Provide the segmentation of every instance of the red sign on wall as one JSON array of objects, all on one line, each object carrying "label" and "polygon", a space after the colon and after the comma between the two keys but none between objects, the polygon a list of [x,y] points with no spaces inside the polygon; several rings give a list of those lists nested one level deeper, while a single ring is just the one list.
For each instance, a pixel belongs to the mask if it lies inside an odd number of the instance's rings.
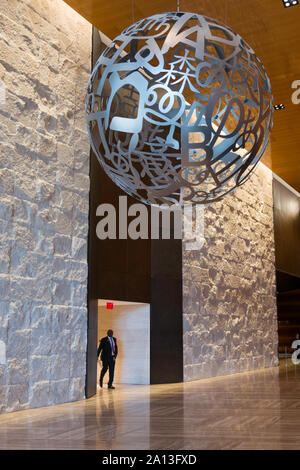
[{"label": "red sign on wall", "polygon": [[106,304],[106,308],[109,309],[113,309],[114,304],[111,302],[107,302]]}]

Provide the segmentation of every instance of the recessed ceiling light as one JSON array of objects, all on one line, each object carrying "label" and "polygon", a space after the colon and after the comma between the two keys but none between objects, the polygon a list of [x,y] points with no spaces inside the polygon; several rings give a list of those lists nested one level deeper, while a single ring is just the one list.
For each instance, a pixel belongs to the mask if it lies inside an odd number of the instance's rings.
[{"label": "recessed ceiling light", "polygon": [[299,3],[299,1],[297,0],[282,0],[284,7],[286,8],[298,5]]},{"label": "recessed ceiling light", "polygon": [[274,106],[275,111],[276,110],[280,110],[285,108],[284,104],[277,104],[275,105]]}]

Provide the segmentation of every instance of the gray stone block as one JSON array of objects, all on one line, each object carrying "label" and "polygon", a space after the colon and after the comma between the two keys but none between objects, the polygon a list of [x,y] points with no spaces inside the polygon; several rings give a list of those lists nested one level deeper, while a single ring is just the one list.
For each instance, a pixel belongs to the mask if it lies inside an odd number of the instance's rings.
[{"label": "gray stone block", "polygon": [[[27,0],[11,1],[3,0],[0,22],[1,79],[6,84],[6,101],[3,105],[0,127],[0,190],[1,196],[0,219],[0,322],[0,340],[5,342],[7,359],[6,364],[0,364],[0,412],[10,411],[58,403],[83,397],[85,376],[85,345],[81,346],[80,341],[86,341],[87,314],[86,309],[87,285],[87,264],[86,249],[88,228],[89,144],[85,128],[77,129],[84,121],[84,102],[85,90],[89,77],[91,46],[91,25],[75,13],[68,15],[69,7],[59,0],[48,2],[38,0],[33,4]],[[75,372],[71,358],[74,352],[78,366],[73,383],[69,384],[69,376]],[[71,334],[71,325],[76,326],[76,335]],[[77,294],[73,293],[75,281]]]}]

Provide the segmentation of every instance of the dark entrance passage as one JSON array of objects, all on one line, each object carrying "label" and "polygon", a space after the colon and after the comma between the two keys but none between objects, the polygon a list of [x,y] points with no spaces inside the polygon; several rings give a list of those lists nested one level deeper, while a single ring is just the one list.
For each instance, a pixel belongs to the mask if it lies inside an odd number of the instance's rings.
[{"label": "dark entrance passage", "polygon": [[[91,151],[90,176],[90,213],[89,250],[88,337],[86,391],[86,396],[91,397],[96,393],[97,377],[97,361],[98,299],[116,299],[124,301],[150,303],[150,383],[162,383],[181,382],[183,378],[182,300],[182,243],[180,239],[174,240],[171,235],[170,240],[161,240],[121,238],[100,240],[96,234],[96,226],[100,219],[96,215],[97,206],[104,203],[112,204],[116,210],[117,216],[117,222],[116,233],[119,234],[119,219],[118,215],[119,201],[119,196],[127,196],[127,206],[135,204],[136,200],[128,196],[110,180],[101,167],[95,155]],[[93,64],[97,60],[104,46],[101,42],[99,32],[94,28],[93,35]],[[151,227],[150,211],[148,211],[149,218],[148,222],[149,232]]]}]

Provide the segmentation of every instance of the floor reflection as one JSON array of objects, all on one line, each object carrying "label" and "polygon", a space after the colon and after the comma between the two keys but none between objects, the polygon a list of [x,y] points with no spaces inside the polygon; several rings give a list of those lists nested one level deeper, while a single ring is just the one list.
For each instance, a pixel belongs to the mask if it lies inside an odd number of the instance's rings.
[{"label": "floor reflection", "polygon": [[300,365],[295,367],[289,359],[281,362],[281,367],[186,383],[148,386],[118,385],[117,390],[100,389],[95,397],[84,401],[40,409],[23,411],[0,416],[0,449],[179,449],[288,449],[299,448],[300,424]]},{"label": "floor reflection", "polygon": [[[114,404],[115,396],[113,391],[108,391],[100,390],[99,393],[100,404],[99,405],[100,410],[97,412],[96,419],[97,426],[96,427],[96,433],[97,437],[103,440],[107,448],[111,448],[116,436],[117,426],[118,426]],[[105,433],[103,430],[105,424]]]}]

